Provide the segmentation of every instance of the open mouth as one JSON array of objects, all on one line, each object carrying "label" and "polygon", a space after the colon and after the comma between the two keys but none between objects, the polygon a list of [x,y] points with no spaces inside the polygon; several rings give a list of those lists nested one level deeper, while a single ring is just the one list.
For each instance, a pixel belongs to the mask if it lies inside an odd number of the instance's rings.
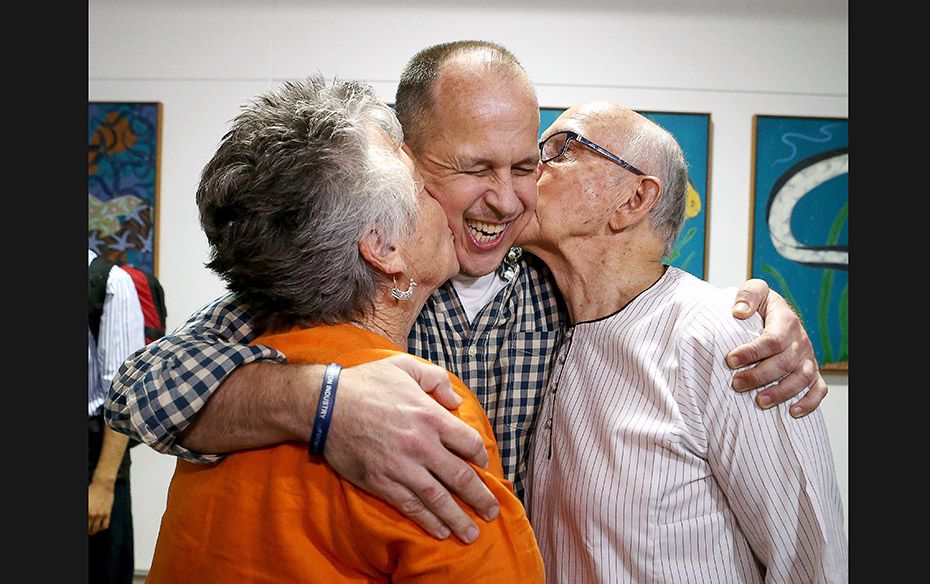
[{"label": "open mouth", "polygon": [[466,220],[465,223],[468,232],[474,241],[481,246],[486,246],[493,245],[499,241],[509,225],[509,222],[501,224],[493,224],[480,221]]}]

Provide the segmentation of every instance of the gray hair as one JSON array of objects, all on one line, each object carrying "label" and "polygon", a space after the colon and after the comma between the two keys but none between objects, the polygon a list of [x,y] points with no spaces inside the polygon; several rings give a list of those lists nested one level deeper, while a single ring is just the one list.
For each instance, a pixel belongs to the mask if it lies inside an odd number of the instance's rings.
[{"label": "gray hair", "polygon": [[205,166],[196,195],[202,225],[212,249],[208,267],[217,273],[246,305],[257,328],[354,321],[371,310],[382,278],[359,254],[358,242],[373,229],[386,247],[413,231],[417,215],[417,191],[409,171],[397,157],[371,142],[373,131],[383,130],[397,148],[403,140],[403,132],[391,108],[376,98],[371,86],[353,81],[326,81],[320,76],[313,76],[261,93],[243,107],[209,163]]},{"label": "gray hair", "polygon": [[507,49],[498,43],[480,40],[461,40],[434,45],[421,50],[409,60],[401,75],[395,97],[395,110],[404,130],[408,144],[413,148],[419,148],[428,137],[432,127],[433,89],[444,64],[455,57],[463,55],[477,55],[486,59],[486,63],[499,71],[524,81],[531,94],[535,96],[535,89],[517,58]]},{"label": "gray hair", "polygon": [[662,186],[659,200],[650,212],[650,225],[665,244],[663,256],[667,256],[673,251],[684,221],[687,198],[688,172],[687,166],[682,149],[670,132],[647,120],[635,125],[634,129],[627,135],[628,140],[627,151],[633,159],[624,157],[641,170],[658,178]]}]

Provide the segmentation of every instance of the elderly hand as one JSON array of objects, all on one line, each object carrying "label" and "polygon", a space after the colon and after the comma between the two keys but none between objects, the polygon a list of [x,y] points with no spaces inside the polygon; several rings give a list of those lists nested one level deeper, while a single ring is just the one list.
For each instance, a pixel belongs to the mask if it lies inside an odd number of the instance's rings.
[{"label": "elderly hand", "polygon": [[497,501],[468,462],[486,467],[488,459],[480,434],[445,408],[456,408],[462,400],[452,390],[447,371],[409,355],[398,355],[378,361],[344,369],[341,374],[339,396],[324,451],[325,458],[338,473],[357,486],[387,501],[435,537],[442,539],[453,533],[465,543],[472,543],[478,536],[477,525],[452,497],[450,490],[488,521],[496,517],[499,509]]},{"label": "elderly hand", "polygon": [[739,346],[727,355],[727,365],[734,369],[757,363],[755,367],[737,372],[734,376],[732,385],[735,390],[741,392],[759,388],[777,380],[777,384],[756,395],[756,403],[763,409],[779,404],[807,389],[807,394],[790,408],[790,414],[794,417],[801,417],[815,410],[827,394],[828,388],[819,370],[816,356],[808,335],[797,316],[788,304],[777,292],[770,290],[766,282],[760,279],[752,279],[745,282],[737,293],[733,311],[735,317],[745,319],[757,311],[763,317],[764,327],[762,333],[752,342]]}]

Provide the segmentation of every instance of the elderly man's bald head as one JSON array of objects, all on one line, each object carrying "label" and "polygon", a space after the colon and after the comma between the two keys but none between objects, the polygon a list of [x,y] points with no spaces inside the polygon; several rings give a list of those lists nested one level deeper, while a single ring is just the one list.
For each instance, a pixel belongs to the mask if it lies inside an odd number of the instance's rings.
[{"label": "elderly man's bald head", "polygon": [[[557,183],[552,186],[559,191],[545,196],[571,197],[578,205],[599,203],[605,206],[604,212],[617,201],[618,193],[626,188],[635,188],[639,170],[660,185],[660,195],[649,213],[649,221],[654,231],[664,244],[665,254],[669,253],[675,244],[683,222],[687,193],[687,168],[681,148],[671,134],[647,118],[627,107],[602,101],[593,101],[574,106],[565,111],[542,135],[543,142],[552,135],[561,142],[560,132],[573,132],[580,137],[571,141],[561,156],[545,165]],[[547,178],[545,171],[540,178],[540,203]],[[579,214],[579,221],[592,221],[588,218],[581,219]]]}]

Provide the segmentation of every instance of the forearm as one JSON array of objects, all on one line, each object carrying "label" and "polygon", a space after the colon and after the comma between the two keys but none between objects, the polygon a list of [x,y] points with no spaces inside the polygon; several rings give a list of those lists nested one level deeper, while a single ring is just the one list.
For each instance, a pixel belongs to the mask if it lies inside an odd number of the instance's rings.
[{"label": "forearm", "polygon": [[179,437],[180,445],[192,451],[210,453],[224,453],[242,449],[266,446],[290,440],[307,441],[311,431],[325,365],[282,365],[264,362],[256,362],[236,368],[222,383]]},{"label": "forearm", "polygon": [[128,444],[128,437],[105,426],[103,430],[102,446],[92,478],[91,482],[111,489],[116,479],[121,462]]},{"label": "forearm", "polygon": [[[109,391],[104,411],[107,424],[120,432],[136,438],[159,452],[183,457],[196,462],[212,462],[219,459],[194,453],[176,442],[177,438],[196,417],[228,375],[240,366],[263,358],[284,357],[266,348],[243,345],[220,345],[189,340],[177,344],[152,345],[135,355],[122,366]],[[203,356],[209,352],[212,356],[212,362]]]},{"label": "forearm", "polygon": [[258,360],[284,361],[284,355],[270,348],[247,344],[255,336],[248,324],[248,317],[232,296],[226,296],[191,317],[182,329],[166,336],[131,356],[120,368],[109,390],[104,412],[107,423],[116,430],[135,438],[160,452],[183,457],[196,462],[215,462],[221,458],[215,455],[205,455],[190,451],[177,443],[177,437],[185,431],[227,376],[240,366]]}]

